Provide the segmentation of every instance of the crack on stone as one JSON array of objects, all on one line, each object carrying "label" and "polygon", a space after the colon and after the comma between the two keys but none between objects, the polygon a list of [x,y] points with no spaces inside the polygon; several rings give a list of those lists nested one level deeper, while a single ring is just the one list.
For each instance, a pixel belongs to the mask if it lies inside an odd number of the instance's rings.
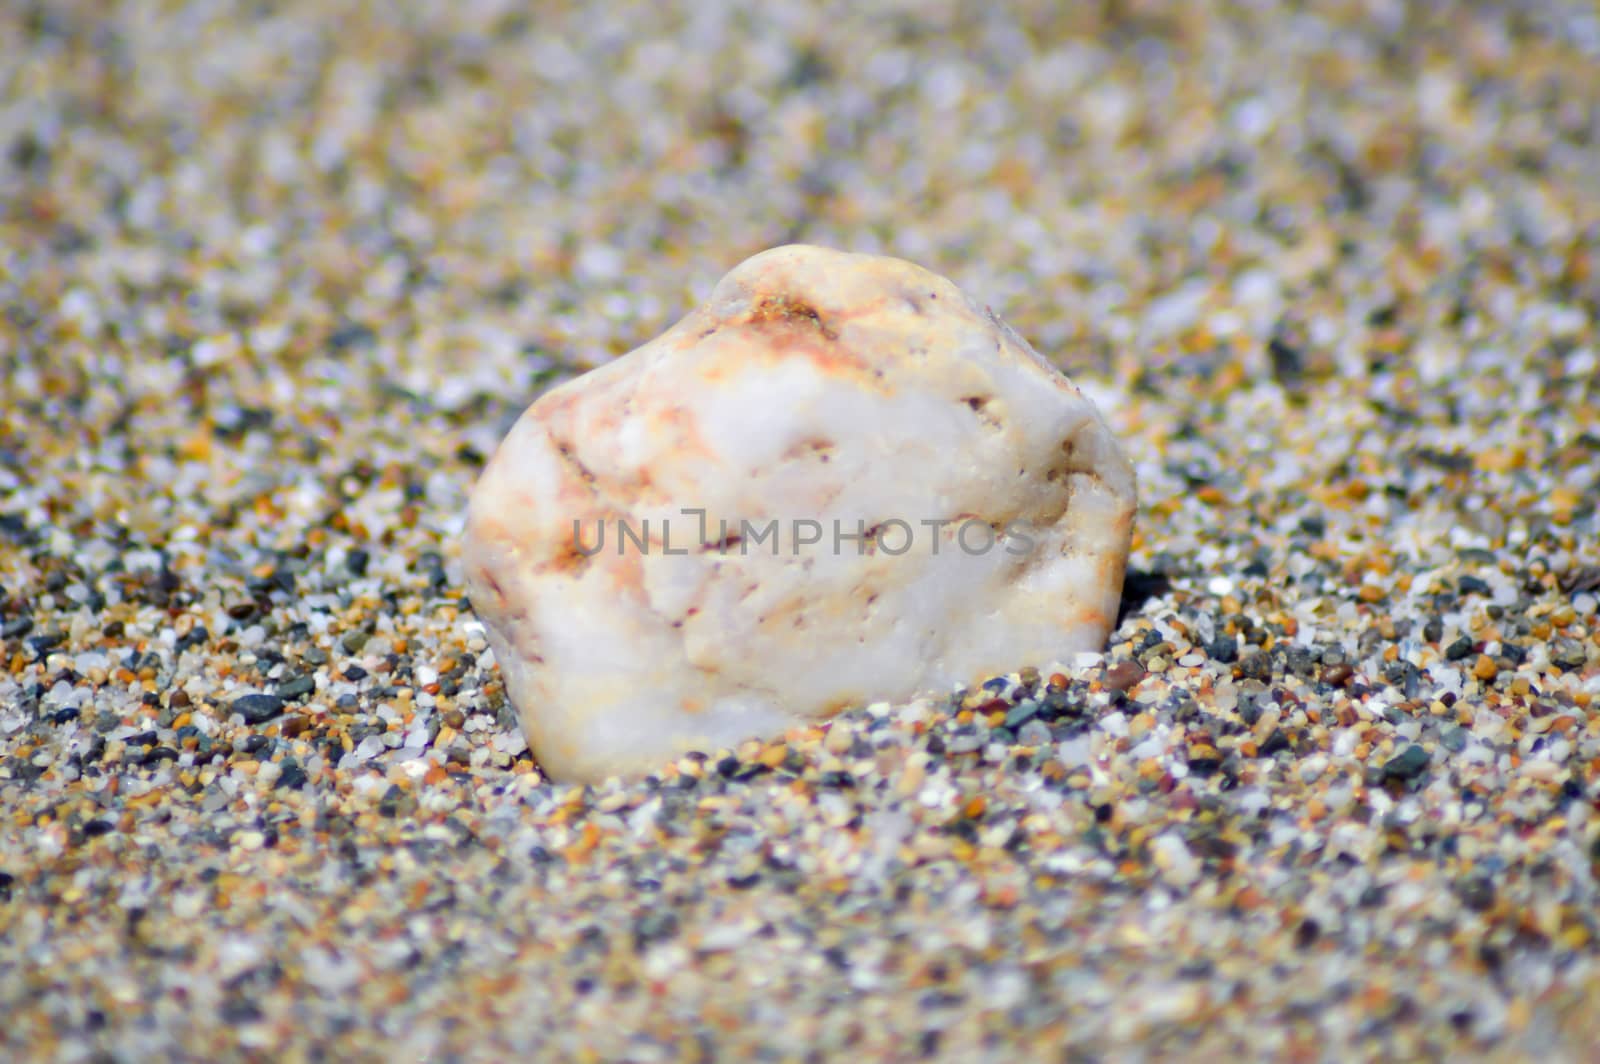
[{"label": "crack on stone", "polygon": [[[584,573],[599,553],[599,549],[587,552],[581,549],[580,530],[574,525],[572,538],[563,540],[554,557],[538,566],[539,572],[560,572],[576,578]],[[586,486],[593,497],[601,499],[602,495],[597,486],[597,477],[575,454],[570,443],[558,439],[547,430],[547,439],[569,472]]]},{"label": "crack on stone", "polygon": [[1053,527],[1066,514],[1071,512],[1079,489],[1078,478],[1092,475],[1074,471],[1067,471],[1056,477],[1046,477],[1050,482],[1057,485],[1063,493],[1059,506],[1051,506],[1043,514],[1044,524]]},{"label": "crack on stone", "polygon": [[815,307],[801,299],[787,294],[766,297],[758,303],[749,317],[749,323],[757,325],[785,325],[816,329],[825,340],[833,341],[838,339],[838,333],[826,324]]},{"label": "crack on stone", "polygon": [[720,539],[715,541],[702,543],[700,549],[701,554],[715,552],[726,555],[734,547],[742,543],[742,538],[739,534],[730,532],[725,535]]},{"label": "crack on stone", "polygon": [[876,611],[875,607],[881,597],[876,590],[868,590],[862,599],[862,607],[861,620],[864,625],[870,623]]},{"label": "crack on stone", "polygon": [[531,663],[539,665],[545,664],[545,657],[536,651],[540,641],[536,635],[519,623],[528,619],[525,613],[517,617],[519,631],[524,643],[523,648],[527,658]]},{"label": "crack on stone", "polygon": [[814,458],[825,464],[831,461],[836,445],[831,441],[818,438],[811,438],[799,442],[786,449],[781,458],[786,461],[795,461],[805,458]]},{"label": "crack on stone", "polygon": [[478,575],[497,600],[497,606],[503,608],[507,601],[505,593],[500,583],[486,566],[479,569]]},{"label": "crack on stone", "polygon": [[972,411],[986,428],[997,431],[1002,428],[1002,421],[991,408],[994,397],[985,395],[964,396],[961,401]]},{"label": "crack on stone", "polygon": [[596,482],[596,475],[576,457],[569,442],[557,440],[552,434],[549,441],[567,466],[585,483],[592,487]]},{"label": "crack on stone", "polygon": [[553,572],[562,573],[575,577],[582,574],[592,562],[594,555],[584,553],[574,543],[566,542],[553,558],[538,567],[538,572]]},{"label": "crack on stone", "polygon": [[1070,488],[1071,478],[1075,476],[1085,476],[1098,481],[1100,476],[1092,469],[1077,461],[1076,442],[1072,437],[1062,441],[1061,448],[1063,455],[1045,474],[1046,482],[1052,484],[1066,484]]}]

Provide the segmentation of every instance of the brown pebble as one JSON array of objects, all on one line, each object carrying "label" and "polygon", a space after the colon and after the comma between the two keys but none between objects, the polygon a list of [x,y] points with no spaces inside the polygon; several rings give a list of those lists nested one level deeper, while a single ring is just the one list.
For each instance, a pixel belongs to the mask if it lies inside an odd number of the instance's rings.
[{"label": "brown pebble", "polygon": [[1493,680],[1498,674],[1498,667],[1492,658],[1485,654],[1480,654],[1473,668],[1472,673],[1476,678],[1485,681]]},{"label": "brown pebble", "polygon": [[1330,666],[1324,671],[1323,676],[1324,681],[1336,687],[1343,687],[1349,682],[1353,675],[1353,669],[1350,665],[1341,663]]},{"label": "brown pebble", "polygon": [[1106,670],[1102,678],[1102,685],[1108,690],[1121,692],[1129,689],[1138,684],[1147,674],[1146,669],[1135,661],[1124,661],[1112,666]]}]

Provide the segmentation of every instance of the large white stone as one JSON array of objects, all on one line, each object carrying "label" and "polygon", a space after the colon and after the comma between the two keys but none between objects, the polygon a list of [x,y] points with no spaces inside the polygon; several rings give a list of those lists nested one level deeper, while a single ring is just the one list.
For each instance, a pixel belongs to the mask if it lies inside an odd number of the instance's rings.
[{"label": "large white stone", "polygon": [[542,395],[521,417],[489,463],[471,497],[464,558],[473,607],[484,623],[530,746],[549,776],[585,781],[648,768],[687,750],[731,747],[750,737],[772,736],[864,701],[902,699],[1102,647],[1116,615],[1135,506],[1132,470],[1091,402],[1004,323],[945,279],[901,260],[789,245],[752,257],[724,277],[706,304],[637,350]]}]

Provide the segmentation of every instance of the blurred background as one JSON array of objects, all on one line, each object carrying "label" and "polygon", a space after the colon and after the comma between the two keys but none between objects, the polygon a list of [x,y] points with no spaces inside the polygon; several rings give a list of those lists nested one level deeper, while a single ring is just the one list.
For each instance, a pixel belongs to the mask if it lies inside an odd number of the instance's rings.
[{"label": "blurred background", "polygon": [[[972,290],[1110,407],[1139,385],[1154,396],[1278,385],[1261,403],[1355,391],[1402,407],[1469,365],[1534,405],[1575,398],[1513,379],[1525,357],[1568,354],[1600,301],[1600,184],[1594,177],[1600,122],[1600,20],[1587,3],[1080,3],[664,4],[318,3],[11,3],[0,9],[0,126],[0,467],[21,481],[116,425],[147,441],[245,437],[255,421],[289,427],[302,466],[336,449],[380,468],[403,453],[424,470],[482,454],[544,382],[630,350],[671,324],[740,259],[779,242],[804,241],[908,257]],[[1592,349],[1573,367],[1580,390],[1595,375]],[[1499,411],[1463,393],[1456,415]],[[40,419],[63,429],[54,442],[29,438]]]}]

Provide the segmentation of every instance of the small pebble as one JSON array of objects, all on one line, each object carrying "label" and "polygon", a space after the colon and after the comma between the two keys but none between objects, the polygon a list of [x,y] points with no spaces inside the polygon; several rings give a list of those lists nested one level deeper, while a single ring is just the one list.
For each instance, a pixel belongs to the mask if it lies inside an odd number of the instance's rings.
[{"label": "small pebble", "polygon": [[235,699],[230,705],[231,712],[242,716],[246,724],[253,725],[262,724],[280,715],[285,707],[285,700],[278,695],[250,694]]}]

